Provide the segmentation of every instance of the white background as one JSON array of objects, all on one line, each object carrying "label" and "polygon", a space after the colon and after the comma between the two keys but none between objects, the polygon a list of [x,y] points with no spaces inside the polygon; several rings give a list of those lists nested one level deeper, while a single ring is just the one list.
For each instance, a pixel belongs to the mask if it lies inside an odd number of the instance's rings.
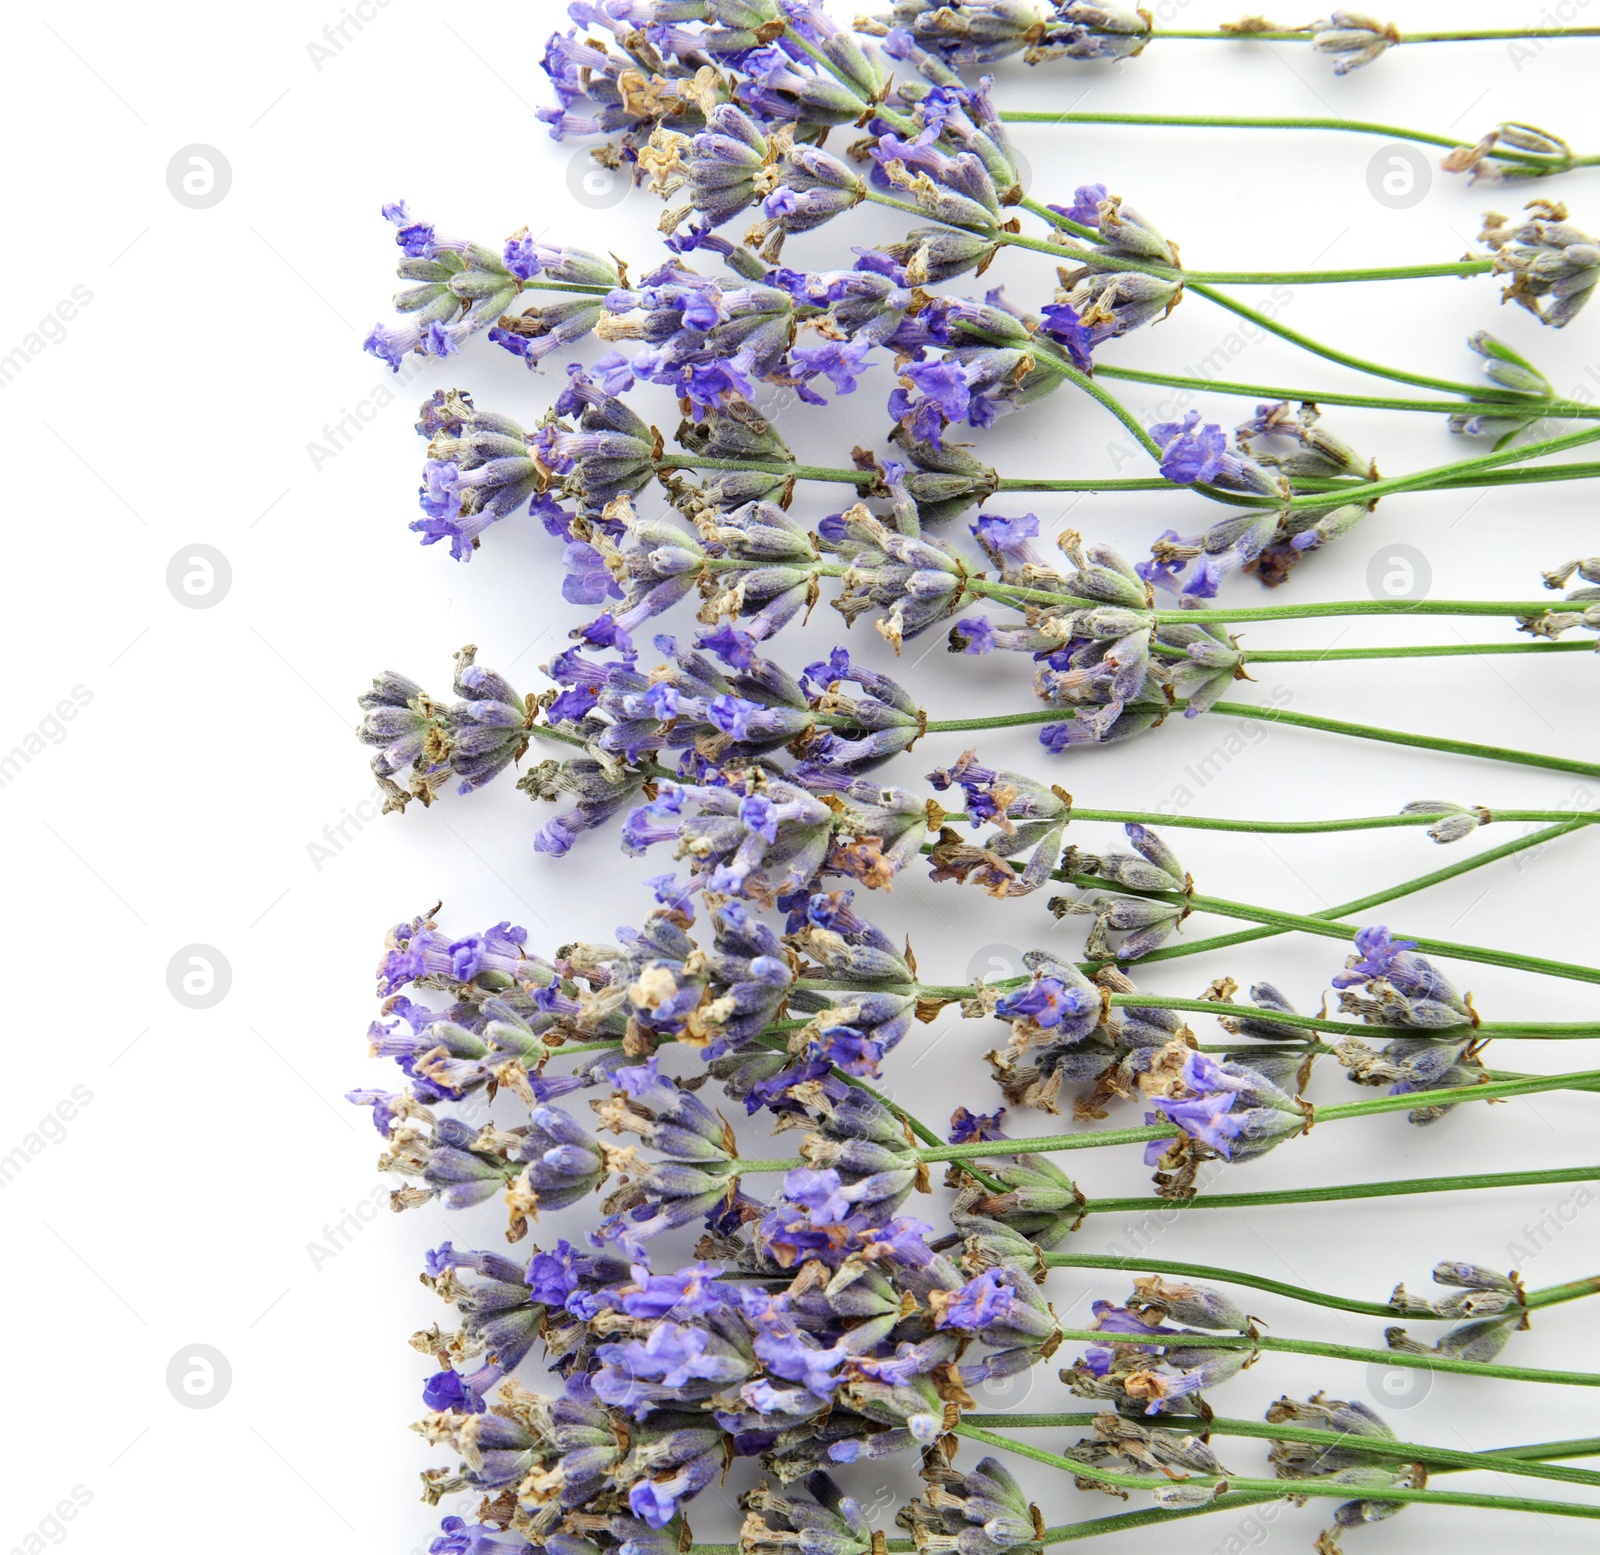
[{"label": "white background", "polygon": [[[374,1555],[424,1548],[437,1522],[415,1499],[417,1469],[437,1459],[406,1431],[427,1364],[404,1340],[441,1313],[415,1277],[425,1245],[497,1245],[498,1214],[374,1213],[376,1136],[339,1093],[387,1078],[362,1053],[383,929],[443,898],[446,926],[464,933],[509,916],[544,950],[639,917],[638,879],[666,861],[623,859],[607,835],[554,862],[531,850],[541,813],[509,786],[346,832],[331,858],[323,829],[373,811],[352,698],[385,665],[447,690],[451,651],[468,640],[527,689],[585,612],[561,602],[557,550],[530,521],[503,523],[468,567],[414,544],[415,402],[449,382],[531,423],[586,343],[538,378],[480,340],[378,404],[389,375],[358,346],[392,290],[393,238],[377,207],[400,196],[444,231],[494,243],[517,228],[655,263],[653,200],[608,201],[532,116],[547,94],[535,63],[556,6],[439,8],[392,0],[330,48],[334,0],[250,8],[84,6],[14,17],[3,123],[12,155],[0,355],[80,286],[93,300],[7,384],[11,561],[0,750],[44,727],[43,748],[1,791],[13,988],[0,1155],[81,1086],[93,1099],[8,1182],[10,1451],[3,1547],[342,1549]],[[1038,127],[1016,136],[1048,198],[1103,180],[1178,240],[1189,265],[1262,269],[1447,260],[1469,247],[1481,212],[1519,195],[1440,174],[1412,209],[1389,210],[1368,192],[1381,138]],[[1120,68],[1000,68],[1008,106],[1346,115],[1474,136],[1501,119],[1531,119],[1599,151],[1594,42],[1405,50],[1344,81],[1304,48],[1169,43]],[[1158,1232],[1155,1255],[1217,1262],[1376,1299],[1446,1256],[1521,1267],[1536,1286],[1600,1267],[1595,1217],[1564,1188],[1192,1219]],[[1597,759],[1591,659],[1268,668],[1248,696],[1288,687],[1293,708]],[[1534,596],[1541,568],[1597,549],[1588,490],[1556,487],[1396,497],[1276,598],[1365,598],[1369,565],[1400,541],[1426,556],[1435,596]],[[1415,798],[1592,808],[1595,784],[1273,728],[1188,804],[1196,813],[1285,817],[1390,811]],[[1281,317],[1385,361],[1457,378],[1474,373],[1463,337],[1486,325],[1536,357],[1561,392],[1600,395],[1599,314],[1556,335],[1475,280],[1291,291]],[[1589,1100],[1550,1094],[1412,1130],[1397,1116],[1325,1129],[1228,1178],[1238,1188],[1584,1162],[1595,1154]],[[1214,1397],[1220,1413],[1253,1416],[1285,1389],[1373,1400],[1409,1439],[1482,1447],[1582,1433],[1595,1417],[1582,1391],[1440,1377],[1422,1399],[1396,1398],[1359,1366],[1271,1357]],[[1398,928],[1592,962],[1596,837],[1584,834],[1391,908]],[[1310,912],[1448,861],[1421,833],[1274,840],[1173,833],[1202,890]],[[925,976],[990,971],[1030,944],[1075,945],[1035,898],[1005,905],[912,878],[868,907],[916,943]],[[1232,727],[1213,718],[1056,763],[1024,733],[981,742],[986,757],[1064,782],[1085,806],[1159,806]],[[1231,337],[1229,317],[1193,298],[1167,322],[1104,351],[1107,361],[1180,371],[1224,346],[1233,378],[1323,389],[1370,387],[1281,343]],[[1006,474],[1142,474],[1121,429],[1065,390],[985,444]],[[949,1019],[917,1031],[891,1059],[889,1087],[930,1119],[996,1100],[979,1057],[996,1033]],[[1341,947],[1279,940],[1150,971],[1153,990],[1194,994],[1213,976],[1274,980],[1313,1009]],[[1029,705],[1025,665],[1011,657],[950,661],[932,637],[909,648],[899,670],[942,713]],[[1157,530],[1210,516],[1199,498],[1160,496],[1036,502],[1047,534],[1068,524],[1139,554]],[[1393,473],[1467,455],[1438,418],[1331,412],[1327,422]],[[852,401],[783,425],[799,457],[829,464],[888,429],[882,367]],[[1500,1548],[1494,1515],[1419,1509],[1349,1539],[1361,1551]],[[1488,1018],[1592,1019],[1592,993],[1472,966],[1461,974]],[[1181,1555],[1261,1542],[1306,1549],[1323,1521],[1316,1506],[1265,1522],[1231,1513],[1159,1533]],[[1255,629],[1246,646],[1496,638],[1500,624],[1405,621]],[[1600,1370],[1591,1315],[1567,1306],[1512,1342],[1507,1360]],[[228,1358],[232,1388],[211,1410],[182,1409],[166,1388],[168,1360],[204,1343]],[[233,983],[213,1009],[188,1010],[167,991],[171,957],[196,942],[224,952]],[[192,143],[219,149],[232,169],[227,198],[192,211],[167,192],[168,161]],[[232,587],[213,609],[184,609],[166,587],[169,560],[203,543],[227,557]],[[1377,1345],[1382,1321],[1252,1300],[1277,1333]],[[1497,24],[1536,8],[1415,2],[1396,18],[1405,26]],[[790,249],[789,263],[825,264],[893,226],[864,216]],[[1076,1158],[1088,1192],[1143,1192],[1136,1151]],[[1034,1478],[1049,1522],[1119,1509]],[[1020,302],[1042,302],[1050,277],[1028,255],[993,272]],[[1066,1321],[1121,1283],[1062,1275],[1051,1286]],[[746,1466],[694,1509],[703,1536],[726,1531]],[[1583,1067],[1591,1046],[1501,1052],[1506,1067]],[[1579,222],[1600,220],[1600,172],[1561,180]],[[1593,1548],[1584,1523],[1551,1519],[1537,1534],[1548,1551]],[[1238,7],[1166,3],[1167,25],[1215,26]],[[899,772],[906,783],[963,747],[930,739]],[[1176,410],[1161,390],[1117,388],[1150,421]],[[318,463],[325,427],[354,412],[362,430]],[[1071,1245],[1096,1251],[1138,1229],[1091,1223]],[[1262,1472],[1254,1444],[1221,1444],[1235,1473]],[[825,609],[802,638],[809,649],[844,639]],[[1554,1211],[1532,1263],[1507,1247]],[[76,1484],[93,1498],[70,1524],[49,1519]],[[1207,419],[1240,420],[1249,402],[1206,396]],[[69,725],[46,722],[77,686],[91,698]],[[887,645],[858,630],[851,649],[889,669]],[[326,1227],[359,1209],[359,1233],[335,1245]],[[1331,1073],[1313,1094],[1352,1096]],[[870,1500],[887,1476],[850,1480]]]}]

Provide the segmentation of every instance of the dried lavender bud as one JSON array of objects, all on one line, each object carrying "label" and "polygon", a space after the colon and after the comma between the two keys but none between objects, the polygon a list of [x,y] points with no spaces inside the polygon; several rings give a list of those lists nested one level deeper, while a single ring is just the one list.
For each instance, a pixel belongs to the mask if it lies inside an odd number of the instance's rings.
[{"label": "dried lavender bud", "polygon": [[1343,76],[1380,58],[1391,46],[1401,42],[1401,34],[1394,25],[1381,23],[1363,14],[1337,9],[1328,18],[1312,23],[1312,45],[1315,50],[1335,56],[1334,73]]},{"label": "dried lavender bud", "polygon": [[1568,220],[1565,206],[1541,200],[1531,202],[1527,208],[1536,214],[1520,224],[1492,212],[1486,215],[1480,240],[1495,254],[1495,272],[1512,276],[1504,291],[1504,299],[1518,303],[1548,325],[1559,328],[1570,322],[1584,306],[1600,278],[1600,244]]}]

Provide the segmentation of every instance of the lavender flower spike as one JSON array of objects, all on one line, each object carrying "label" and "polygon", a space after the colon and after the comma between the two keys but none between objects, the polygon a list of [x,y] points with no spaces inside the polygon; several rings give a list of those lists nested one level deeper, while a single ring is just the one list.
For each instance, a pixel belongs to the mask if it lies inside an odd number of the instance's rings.
[{"label": "lavender flower spike", "polygon": [[412,220],[403,201],[384,206],[383,215],[395,225],[403,256],[397,269],[401,280],[412,283],[393,299],[403,322],[395,326],[375,325],[364,343],[364,349],[387,363],[397,373],[407,353],[437,356],[453,355],[468,336],[493,324],[521,291],[521,282],[492,250],[473,243],[439,238],[430,225]]}]

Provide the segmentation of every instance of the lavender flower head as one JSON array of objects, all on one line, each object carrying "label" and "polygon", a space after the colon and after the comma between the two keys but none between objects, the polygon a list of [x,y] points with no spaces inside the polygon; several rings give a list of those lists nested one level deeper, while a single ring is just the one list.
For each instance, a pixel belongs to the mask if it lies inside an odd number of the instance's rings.
[{"label": "lavender flower head", "polygon": [[413,283],[396,295],[394,302],[403,322],[394,326],[375,325],[363,347],[398,372],[407,354],[442,357],[455,354],[466,337],[493,324],[521,291],[521,282],[492,250],[473,243],[439,237],[431,225],[413,219],[403,201],[383,206],[383,216],[397,228],[396,241],[403,253],[397,269],[401,280]]}]

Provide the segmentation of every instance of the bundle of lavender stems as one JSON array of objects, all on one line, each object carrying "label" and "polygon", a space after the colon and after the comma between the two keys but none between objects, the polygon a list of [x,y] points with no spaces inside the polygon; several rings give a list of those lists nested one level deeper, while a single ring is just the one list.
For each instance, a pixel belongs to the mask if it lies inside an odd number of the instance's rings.
[{"label": "bundle of lavender stems", "polygon": [[[1593,657],[1559,664],[1574,749],[1536,750],[1306,712],[1334,663],[1375,660],[1398,708],[1421,658],[1593,654],[1600,631],[1600,556],[1564,558],[1500,535],[1507,598],[1312,599],[1322,552],[1413,494],[1596,479],[1600,414],[1487,329],[1451,333],[1460,379],[1393,368],[1291,329],[1236,290],[1466,277],[1471,307],[1510,302],[1555,330],[1574,324],[1600,277],[1600,245],[1556,198],[1559,177],[1600,163],[1533,125],[1502,123],[1475,140],[1349,120],[1004,112],[1006,75],[1182,48],[1301,44],[1341,77],[1397,49],[1556,37],[1575,50],[1600,28],[1411,31],[1343,10],[1304,26],[1182,30],[1081,0],[897,5],[850,22],[802,0],[578,0],[544,52],[549,130],[635,186],[639,247],[620,258],[525,229],[483,246],[389,204],[403,288],[365,345],[387,364],[508,351],[535,374],[518,404],[442,387],[423,402],[419,538],[461,564],[524,529],[549,549],[523,592],[585,609],[569,645],[518,681],[462,647],[445,692],[389,670],[360,699],[373,772],[394,812],[499,785],[539,804],[508,845],[613,880],[617,850],[658,863],[612,940],[537,943],[509,918],[486,928],[435,907],[389,930],[370,1051],[401,1074],[353,1092],[382,1135],[395,1208],[454,1212],[503,1201],[504,1243],[430,1251],[422,1278],[450,1311],[417,1336],[436,1555],[997,1555],[1287,1500],[1320,1550],[1416,1504],[1600,1518],[1599,1436],[1480,1450],[1411,1441],[1357,1394],[1363,1365],[1473,1378],[1488,1407],[1504,1382],[1600,1387],[1600,1373],[1516,1365],[1515,1340],[1542,1310],[1600,1292],[1581,1267],[1548,1286],[1429,1247],[1434,1289],[1330,1293],[1242,1269],[1070,1247],[1100,1217],[1374,1200],[1366,1260],[1427,1236],[1430,1197],[1561,1184],[1588,1201],[1600,1168],[1571,1140],[1571,1166],[1369,1181],[1353,1143],[1340,1180],[1283,1189],[1253,1163],[1369,1115],[1430,1145],[1468,1127],[1482,1157],[1521,1097],[1600,1088],[1600,1069],[1539,1067],[1542,1043],[1600,1039],[1600,1018],[1555,1024],[1467,990],[1473,963],[1551,986],[1600,983],[1600,968],[1410,930],[1408,896],[1583,834],[1600,810],[1382,796],[1363,813],[1274,820],[1117,808],[1116,745],[1185,735],[1204,716],[1310,730],[1328,758],[1357,740],[1443,753],[1514,785],[1522,768],[1600,778],[1581,750]],[[1488,213],[1471,254],[1428,264],[1282,273],[1191,269],[1132,189],[1046,187],[1011,149],[1008,122],[1356,132],[1423,144],[1519,213]],[[1312,914],[1219,894],[1183,862],[1185,830],[1295,837],[1392,831],[1452,849],[1443,865]],[[1118,343],[1179,307],[1218,309],[1297,348],[1306,376],[1285,387],[1118,367]],[[927,883],[973,947],[994,938],[986,899],[1022,898],[1032,942],[1007,976],[929,981],[897,917],[896,881]],[[1132,438],[1145,465],[1136,475],[1006,479],[989,461],[995,422],[1043,439],[1069,410]],[[1201,518],[1130,555],[1070,528],[1045,537],[1028,493],[1122,493]],[[1352,410],[1448,420],[1458,457],[1384,474],[1339,420]],[[1451,618],[1459,641],[1340,648],[1273,646],[1276,624],[1384,615]],[[1320,1359],[1323,1389],[1232,1419],[1216,1390],[1281,1353]],[[897,1101],[896,1071],[942,1020],[954,1021],[946,1106],[923,1118]],[[1251,943],[1287,934],[1327,939],[1321,984],[1286,993],[1251,969]],[[1364,1345],[1263,1331],[1251,1293],[1368,1319]],[[1179,389],[1205,406],[1148,426],[1117,395],[1121,381]],[[1143,968],[1203,954],[1209,981],[1193,998],[1151,992]],[[1097,1193],[1100,1151],[1144,1154],[1144,1195]],[[859,446],[824,448],[820,405],[871,402]],[[910,649],[947,649],[938,697],[914,694],[895,667]],[[1033,1376],[1061,1379],[1053,1413],[982,1407]],[[1039,735],[1026,771],[991,765],[984,740],[1021,725]],[[737,1539],[706,1543],[690,1522],[737,1496]],[[833,611],[837,643],[814,659],[785,645]],[[1318,387],[1328,362],[1371,378],[1366,395]],[[1436,1475],[1493,1474],[1494,1491],[1442,1489]],[[1184,932],[1193,914],[1235,920],[1230,933]],[[1022,285],[985,287],[1004,251]]]}]

